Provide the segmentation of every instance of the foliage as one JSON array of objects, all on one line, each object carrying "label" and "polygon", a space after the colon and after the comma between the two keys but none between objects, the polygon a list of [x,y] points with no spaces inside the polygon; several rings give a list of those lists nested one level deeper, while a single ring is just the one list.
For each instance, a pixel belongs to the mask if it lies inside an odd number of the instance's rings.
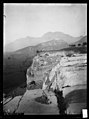
[{"label": "foliage", "polygon": [[82,45],[84,46],[87,45],[86,41],[85,43],[84,41]]},{"label": "foliage", "polygon": [[77,45],[68,45],[71,47],[75,47]]},{"label": "foliage", "polygon": [[78,44],[78,46],[81,46],[81,44]]}]

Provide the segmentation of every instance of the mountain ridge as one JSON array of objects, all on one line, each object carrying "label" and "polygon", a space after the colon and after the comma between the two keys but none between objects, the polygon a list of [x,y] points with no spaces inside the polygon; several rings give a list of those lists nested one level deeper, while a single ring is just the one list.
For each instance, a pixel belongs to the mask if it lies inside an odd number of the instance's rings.
[{"label": "mountain ridge", "polygon": [[69,45],[71,42],[77,41],[82,38],[82,36],[78,37],[73,37],[69,35],[65,34],[61,32],[49,32],[45,33],[42,37],[36,37],[38,38],[28,36],[24,38],[19,39],[7,45],[6,44],[5,51],[10,52],[16,51],[17,50],[22,49],[29,46],[35,46],[40,44],[41,43],[53,40],[62,40],[66,42],[66,40]]},{"label": "mountain ridge", "polygon": [[82,45],[84,42],[87,43],[87,36],[82,37],[80,40],[79,40],[71,44],[72,45],[80,45],[78,44]]}]

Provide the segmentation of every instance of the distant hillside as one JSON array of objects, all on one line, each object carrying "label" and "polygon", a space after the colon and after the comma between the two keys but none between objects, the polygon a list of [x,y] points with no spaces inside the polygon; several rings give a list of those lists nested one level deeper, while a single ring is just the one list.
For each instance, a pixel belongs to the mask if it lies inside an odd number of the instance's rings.
[{"label": "distant hillside", "polygon": [[45,39],[47,40],[45,41],[54,40],[62,40],[68,43],[69,44],[77,41],[81,39],[82,37],[83,36],[77,37],[73,37],[67,34],[65,34],[61,32],[49,32],[45,34],[44,34],[42,38]]},{"label": "distant hillside", "polygon": [[80,46],[84,43],[87,43],[87,36],[82,37],[79,41],[78,41],[71,44],[72,45]]},{"label": "distant hillside", "polygon": [[65,41],[61,40],[53,40],[51,41],[46,42],[42,43],[41,43],[35,46],[31,46],[18,50],[12,53],[15,55],[19,55],[17,56],[23,55],[25,58],[27,55],[32,56],[36,55],[37,50],[38,51],[42,51],[55,50],[59,50],[65,48],[69,47],[68,46],[68,45]]},{"label": "distant hillside", "polygon": [[29,46],[35,46],[41,43],[50,41],[55,40],[60,40],[58,41],[62,40],[68,43],[68,44],[72,43],[81,39],[83,37],[73,37],[69,35],[65,34],[61,32],[49,32],[45,34],[41,37],[37,38],[29,37],[29,36],[25,38],[18,39],[15,41],[7,45],[6,44],[5,51],[8,52],[12,52],[25,48]]},{"label": "distant hillside", "polygon": [[60,49],[68,47],[68,45],[65,41],[61,40],[54,40],[46,42],[45,42],[38,45],[37,44],[37,49],[40,50],[44,51],[53,50],[60,50]]},{"label": "distant hillside", "polygon": [[82,43],[85,42],[87,43],[87,36],[84,36],[84,37],[79,40],[80,41],[75,42],[75,44],[81,43],[80,44]]},{"label": "distant hillside", "polygon": [[[29,46],[33,46],[33,42],[37,40],[38,42],[39,44],[39,42],[38,38],[27,37],[25,38],[17,39],[17,40],[5,46],[5,51],[8,52],[12,52],[25,48]],[[36,45],[36,44],[35,43],[35,45]]]}]

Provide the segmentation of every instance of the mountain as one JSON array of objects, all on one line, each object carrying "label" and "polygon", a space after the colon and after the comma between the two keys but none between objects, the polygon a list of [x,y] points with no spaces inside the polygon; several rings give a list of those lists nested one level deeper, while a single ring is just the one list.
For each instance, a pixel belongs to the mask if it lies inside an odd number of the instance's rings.
[{"label": "mountain", "polygon": [[52,39],[57,40],[63,40],[69,44],[77,41],[81,39],[82,37],[83,36],[77,37],[73,37],[67,34],[65,34],[61,32],[48,32],[44,34],[42,38],[45,39],[47,40],[45,41],[54,40]]},{"label": "mountain", "polygon": [[51,40],[53,41],[49,41],[41,43],[35,46],[31,46],[18,50],[12,53],[14,53],[15,56],[15,54],[21,56],[19,55],[28,56],[26,55],[34,56],[36,53],[36,51],[42,51],[55,50],[59,50],[65,48],[69,47],[68,46],[68,45],[65,41],[61,40]]},{"label": "mountain", "polygon": [[52,41],[45,42],[38,45],[37,44],[37,49],[40,50],[46,51],[47,49],[47,51],[50,50],[58,50],[68,47],[68,45],[65,41],[61,40],[50,40]]},{"label": "mountain", "polygon": [[79,44],[83,44],[84,42],[87,43],[87,36],[83,36],[79,41],[72,43],[73,44],[77,46]]},{"label": "mountain", "polygon": [[79,41],[75,42],[76,44],[80,43],[81,44],[85,42],[87,43],[87,36],[83,36],[85,37],[82,37]]},{"label": "mountain", "polygon": [[80,37],[73,37],[69,35],[65,34],[61,32],[47,32],[49,33],[45,33],[42,37],[35,38],[31,37],[27,36],[29,37],[19,39],[5,46],[5,51],[7,52],[11,52],[25,48],[29,46],[34,46],[44,42],[46,42],[54,40],[62,40],[68,43],[69,44],[74,42],[80,40],[82,36]]},{"label": "mountain", "polygon": [[15,41],[5,46],[5,51],[7,52],[11,52],[19,50],[29,46],[37,45],[35,43],[33,44],[34,41],[38,41],[39,44],[39,42],[38,38],[35,38],[27,36],[27,37],[19,39],[18,39]]}]

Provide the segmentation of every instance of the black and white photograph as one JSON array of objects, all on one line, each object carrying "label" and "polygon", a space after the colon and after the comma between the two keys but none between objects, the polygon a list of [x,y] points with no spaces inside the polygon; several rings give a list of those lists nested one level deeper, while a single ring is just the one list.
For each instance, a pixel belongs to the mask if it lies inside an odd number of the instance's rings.
[{"label": "black and white photograph", "polygon": [[63,115],[61,116],[70,115],[82,115],[84,118],[88,116],[87,111],[88,111],[87,106],[87,3],[3,3],[3,114],[6,115]]}]

